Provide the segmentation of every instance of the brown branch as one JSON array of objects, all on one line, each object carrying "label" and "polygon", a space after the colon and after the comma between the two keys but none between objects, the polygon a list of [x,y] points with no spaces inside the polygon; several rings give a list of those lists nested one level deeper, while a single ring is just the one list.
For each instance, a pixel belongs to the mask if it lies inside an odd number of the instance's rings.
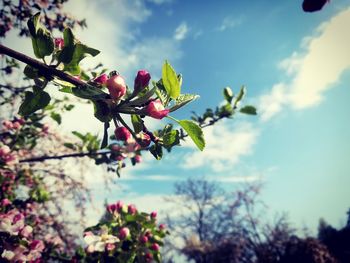
[{"label": "brown branch", "polygon": [[111,152],[109,151],[105,151],[101,152],[86,152],[78,153],[66,154],[62,155],[48,156],[44,155],[44,156],[37,157],[26,159],[21,160],[19,161],[20,163],[33,162],[39,162],[47,160],[60,159],[58,160],[65,158],[79,158],[87,156],[91,157],[93,156],[107,154]]},{"label": "brown branch", "polygon": [[44,75],[55,76],[76,86],[86,85],[86,83],[68,74],[53,67],[51,67],[37,60],[11,49],[0,44],[0,54],[4,54],[11,57],[16,59],[32,67],[37,69]]}]

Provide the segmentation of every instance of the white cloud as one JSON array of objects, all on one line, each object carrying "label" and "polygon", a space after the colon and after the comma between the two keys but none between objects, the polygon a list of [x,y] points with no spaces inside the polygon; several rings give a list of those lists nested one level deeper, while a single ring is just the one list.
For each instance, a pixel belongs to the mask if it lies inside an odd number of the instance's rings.
[{"label": "white cloud", "polygon": [[181,40],[185,39],[189,31],[189,29],[186,22],[182,22],[175,30],[173,38],[176,40]]},{"label": "white cloud", "polygon": [[243,22],[243,18],[241,17],[235,18],[229,17],[225,17],[222,21],[220,26],[218,27],[217,28],[218,31],[225,31],[225,30],[239,26]]},{"label": "white cloud", "polygon": [[350,25],[350,7],[348,9],[337,14],[327,22],[322,24],[316,31],[316,36],[308,36],[302,41],[301,46],[305,52],[295,52],[288,58],[282,61],[279,66],[284,70],[287,75],[291,76],[291,80],[287,82],[275,84],[269,93],[261,97],[259,108],[263,121],[268,120],[281,111],[283,107],[288,106],[294,109],[303,109],[317,105],[323,100],[324,93],[338,82],[343,72],[350,68],[350,32],[347,25]]},{"label": "white cloud", "polygon": [[250,154],[253,146],[256,141],[259,131],[250,124],[248,123],[241,123],[235,122],[234,124],[231,122],[222,121],[222,122],[210,127],[204,129],[204,133],[206,141],[206,147],[202,153],[196,149],[195,149],[190,153],[185,156],[183,167],[189,169],[204,166],[209,166],[214,172],[221,172],[230,169],[239,162],[240,158]]}]

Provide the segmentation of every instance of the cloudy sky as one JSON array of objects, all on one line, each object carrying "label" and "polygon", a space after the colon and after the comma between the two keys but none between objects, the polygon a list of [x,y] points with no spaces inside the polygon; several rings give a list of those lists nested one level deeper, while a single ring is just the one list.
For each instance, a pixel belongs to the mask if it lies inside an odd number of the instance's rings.
[{"label": "cloudy sky", "polygon": [[[184,118],[192,111],[202,112],[208,107],[214,107],[222,101],[221,91],[226,85],[237,91],[243,83],[248,87],[248,93],[245,102],[256,106],[260,115],[256,117],[238,116],[233,120],[224,121],[213,127],[205,130],[207,148],[200,153],[189,143],[173,152],[161,161],[154,161],[150,155],[145,155],[143,164],[135,168],[127,168],[117,183],[124,191],[116,190],[106,195],[101,183],[96,185],[95,193],[101,202],[107,197],[109,202],[120,199],[135,203],[149,211],[163,206],[162,197],[173,193],[173,182],[190,177],[205,177],[222,183],[227,190],[234,190],[240,183],[262,180],[264,185],[261,197],[270,208],[271,213],[286,211],[296,226],[308,225],[314,230],[321,216],[337,226],[344,221],[345,213],[350,206],[350,158],[349,88],[350,78],[350,0],[332,1],[320,12],[310,14],[301,11],[301,1],[193,1],[171,0],[90,1],[74,0],[67,4],[67,11],[78,17],[87,19],[88,29],[77,33],[83,42],[103,52],[90,63],[103,62],[108,68],[118,70],[132,84],[137,69],[148,69],[154,78],[160,77],[162,64],[167,58],[179,73],[183,74],[183,91],[199,94],[201,98],[174,116]],[[74,127],[77,116],[85,109],[86,121],[74,129],[100,131],[101,125],[92,118],[91,109],[81,107],[79,113],[73,113],[66,122],[66,127]]]}]

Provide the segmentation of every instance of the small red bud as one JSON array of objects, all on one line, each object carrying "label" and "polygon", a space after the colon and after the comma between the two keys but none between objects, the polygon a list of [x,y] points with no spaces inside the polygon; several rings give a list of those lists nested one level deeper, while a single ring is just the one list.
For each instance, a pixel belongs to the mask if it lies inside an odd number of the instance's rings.
[{"label": "small red bud", "polygon": [[117,140],[126,141],[130,139],[131,139],[132,136],[128,129],[124,127],[117,127],[115,130],[115,136]]}]

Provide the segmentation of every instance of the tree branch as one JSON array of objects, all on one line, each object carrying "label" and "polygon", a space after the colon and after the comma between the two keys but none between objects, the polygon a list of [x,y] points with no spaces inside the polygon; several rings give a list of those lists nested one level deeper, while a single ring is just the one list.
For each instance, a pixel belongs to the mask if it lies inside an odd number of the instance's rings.
[{"label": "tree branch", "polygon": [[55,68],[47,65],[21,53],[4,46],[0,44],[0,54],[4,54],[11,57],[16,59],[32,67],[37,69],[44,75],[55,76],[76,86],[86,85],[86,83],[62,71],[58,70]]},{"label": "tree branch", "polygon": [[91,157],[92,156],[101,155],[110,153],[110,151],[104,151],[102,152],[88,152],[76,153],[60,155],[52,156],[48,156],[44,155],[44,156],[37,157],[26,159],[21,160],[19,161],[20,163],[33,162],[39,162],[47,160],[57,159],[70,158],[78,158],[87,156]]}]

